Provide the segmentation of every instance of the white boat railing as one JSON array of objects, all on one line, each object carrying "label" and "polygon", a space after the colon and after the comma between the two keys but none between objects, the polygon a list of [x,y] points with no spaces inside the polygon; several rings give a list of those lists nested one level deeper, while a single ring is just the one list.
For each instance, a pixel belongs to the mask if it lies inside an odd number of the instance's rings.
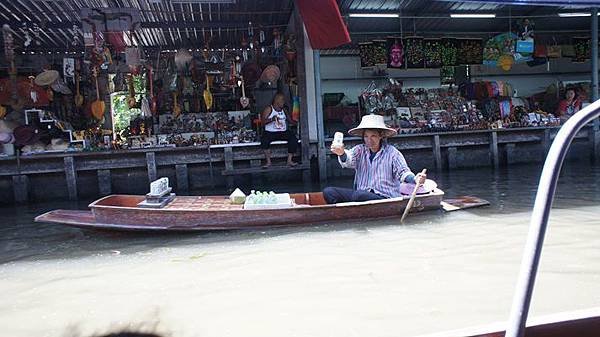
[{"label": "white boat railing", "polygon": [[505,337],[523,337],[533,290],[545,234],[560,171],[570,145],[578,131],[587,124],[600,116],[600,99],[573,115],[561,128],[557,134],[551,146],[545,161],[539,183],[531,218],[528,236],[521,264],[519,275]]}]

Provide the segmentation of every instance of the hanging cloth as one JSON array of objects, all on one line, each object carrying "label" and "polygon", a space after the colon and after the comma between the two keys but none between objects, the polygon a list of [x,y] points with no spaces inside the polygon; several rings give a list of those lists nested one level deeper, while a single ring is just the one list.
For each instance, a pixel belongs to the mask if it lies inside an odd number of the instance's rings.
[{"label": "hanging cloth", "polygon": [[334,48],[351,42],[347,28],[341,15],[336,0],[321,0],[317,1],[311,0],[296,0],[295,2],[299,10],[306,28],[307,33],[309,38],[312,49],[319,49]]}]

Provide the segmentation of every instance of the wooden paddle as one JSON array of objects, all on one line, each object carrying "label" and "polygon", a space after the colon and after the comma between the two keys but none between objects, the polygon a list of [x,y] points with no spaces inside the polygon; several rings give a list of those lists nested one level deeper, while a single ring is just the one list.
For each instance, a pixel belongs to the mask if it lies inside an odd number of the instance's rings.
[{"label": "wooden paddle", "polygon": [[84,102],[84,97],[81,95],[80,90],[80,75],[78,70],[75,74],[76,88],[76,94],[74,99],[75,103],[75,106],[78,108],[82,107]]},{"label": "wooden paddle", "polygon": [[210,82],[209,77],[210,76],[206,75],[206,88],[203,93],[203,96],[205,104],[207,111],[210,110],[213,104],[213,98],[212,94],[210,90]]},{"label": "wooden paddle", "polygon": [[96,89],[96,101],[92,102],[91,107],[92,115],[98,120],[102,120],[103,117],[105,112],[105,102],[100,99],[99,89],[98,82],[98,75],[97,70],[98,69],[94,68],[93,73],[95,79]]},{"label": "wooden paddle", "polygon": [[246,97],[245,92],[245,83],[243,77],[241,77],[242,79],[241,87],[242,91],[242,97],[240,97],[240,103],[242,107],[242,108],[246,108],[249,105],[250,101],[248,97]]},{"label": "wooden paddle", "polygon": [[[408,202],[404,212],[401,219],[401,222],[402,224],[405,218],[408,214],[414,202],[418,189],[420,186],[420,185],[417,180],[416,183],[416,184],[414,189]],[[424,175],[426,174],[426,169],[423,169],[421,173],[419,174]]]}]

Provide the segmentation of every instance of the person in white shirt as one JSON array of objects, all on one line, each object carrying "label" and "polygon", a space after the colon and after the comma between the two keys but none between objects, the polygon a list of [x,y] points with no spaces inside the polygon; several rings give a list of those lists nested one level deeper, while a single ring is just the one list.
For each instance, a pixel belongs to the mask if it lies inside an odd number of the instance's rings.
[{"label": "person in white shirt", "polygon": [[261,138],[261,147],[265,154],[266,161],[262,168],[267,168],[272,165],[271,158],[270,143],[276,140],[283,140],[287,141],[287,151],[288,149],[287,165],[291,167],[298,165],[293,160],[293,155],[296,153],[298,145],[298,141],[293,132],[289,129],[289,125],[294,122],[284,108],[285,98],[282,93],[278,93],[274,96],[271,106],[266,106],[261,115],[261,121],[264,126],[264,132]]}]

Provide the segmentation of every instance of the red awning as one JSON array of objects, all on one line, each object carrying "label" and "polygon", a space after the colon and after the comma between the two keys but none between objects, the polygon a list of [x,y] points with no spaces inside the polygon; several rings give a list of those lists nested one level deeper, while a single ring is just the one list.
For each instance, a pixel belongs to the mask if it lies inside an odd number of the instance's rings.
[{"label": "red awning", "polygon": [[339,9],[335,0],[296,0],[295,3],[299,10],[307,31],[312,49],[319,49],[334,48],[344,44],[350,43],[351,41],[346,25],[341,16]]}]

